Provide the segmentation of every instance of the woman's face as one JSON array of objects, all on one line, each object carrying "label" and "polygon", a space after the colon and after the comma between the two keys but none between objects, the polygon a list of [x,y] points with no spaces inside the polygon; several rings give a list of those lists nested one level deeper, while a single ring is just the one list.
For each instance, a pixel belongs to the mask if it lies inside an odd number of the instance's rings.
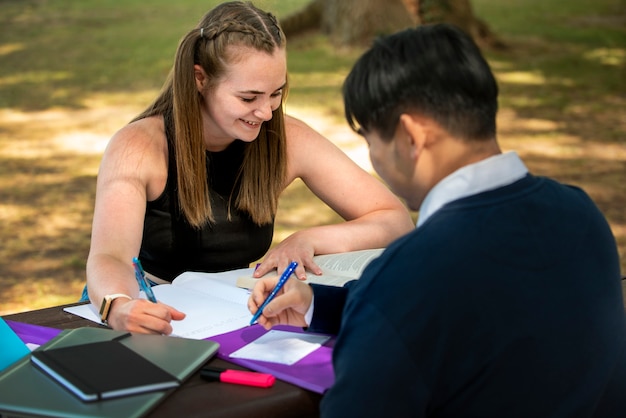
[{"label": "woman's face", "polygon": [[229,50],[229,59],[224,76],[211,88],[202,91],[205,101],[203,109],[203,119],[207,149],[214,151],[224,150],[235,138],[247,142],[252,142],[258,137],[262,122],[272,119],[272,112],[281,106],[283,91],[286,85],[287,76],[286,53],[285,48],[277,48],[271,54],[248,47],[232,46]]}]

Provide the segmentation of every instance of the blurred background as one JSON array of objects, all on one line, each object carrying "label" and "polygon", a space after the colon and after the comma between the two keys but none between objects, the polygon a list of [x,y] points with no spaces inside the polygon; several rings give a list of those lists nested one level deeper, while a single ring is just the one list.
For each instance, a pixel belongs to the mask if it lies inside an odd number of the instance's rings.
[{"label": "blurred background", "polygon": [[[0,0],[0,315],[74,302],[83,288],[98,165],[109,138],[152,101],[168,73],[179,38],[197,23],[203,14],[221,1],[116,0]],[[609,221],[618,242],[622,272],[626,272],[626,32],[626,2],[622,0],[470,0],[473,30],[500,83],[499,139],[504,150],[516,149],[535,174],[549,176],[583,188],[592,196]],[[290,86],[286,109],[326,135],[366,170],[371,171],[365,142],[350,131],[344,120],[340,89],[344,76],[375,34],[395,29],[394,24],[405,25],[412,18],[411,0],[375,0],[364,2],[348,0],[258,0],[254,4],[275,14],[288,29],[288,59]],[[276,243],[297,229],[342,220],[320,202],[298,181],[282,194],[275,233]],[[446,7],[459,1],[433,0],[421,2],[430,7],[421,19],[454,19],[454,10]],[[382,17],[393,3],[396,15],[388,20]],[[372,22],[388,25],[377,28]]]}]

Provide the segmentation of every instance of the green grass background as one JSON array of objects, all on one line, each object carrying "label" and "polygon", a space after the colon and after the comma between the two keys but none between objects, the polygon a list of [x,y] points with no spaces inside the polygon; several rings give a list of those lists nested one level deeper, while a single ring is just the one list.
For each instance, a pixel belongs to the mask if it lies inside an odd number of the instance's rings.
[{"label": "green grass background", "polygon": [[[0,314],[75,301],[84,280],[84,264],[88,248],[96,170],[101,154],[69,152],[49,146],[46,136],[71,136],[60,123],[65,118],[81,128],[110,136],[155,97],[169,70],[179,39],[218,1],[164,0],[0,0]],[[533,171],[582,186],[589,191],[608,218],[619,243],[623,271],[626,271],[626,142],[626,5],[624,0],[471,0],[475,11],[510,47],[505,51],[484,51],[499,80],[501,91],[501,141],[506,148],[518,148]],[[291,88],[286,108],[319,114],[333,123],[344,124],[340,90],[341,82],[362,50],[332,47],[319,33],[288,40],[288,63]],[[278,239],[299,228],[322,223],[336,222],[340,219],[316,200],[298,181],[283,196],[275,235]],[[262,0],[254,3],[282,18],[306,4],[307,0]],[[112,108],[103,116],[97,112]]]}]

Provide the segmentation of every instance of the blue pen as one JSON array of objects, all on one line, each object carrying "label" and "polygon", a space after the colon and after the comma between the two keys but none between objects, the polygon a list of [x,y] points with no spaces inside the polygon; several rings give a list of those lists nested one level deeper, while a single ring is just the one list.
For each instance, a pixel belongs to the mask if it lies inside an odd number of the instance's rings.
[{"label": "blue pen", "polygon": [[140,289],[144,291],[148,299],[149,300],[154,303],[158,303],[150,285],[147,282],[143,268],[140,261],[137,257],[133,257],[133,264],[135,271],[135,276],[138,282]]},{"label": "blue pen", "polygon": [[258,319],[262,313],[263,309],[271,302],[278,292],[284,285],[293,273],[298,264],[297,262],[291,262],[281,276],[277,284],[257,311],[253,316],[250,322],[250,325],[253,325]]}]

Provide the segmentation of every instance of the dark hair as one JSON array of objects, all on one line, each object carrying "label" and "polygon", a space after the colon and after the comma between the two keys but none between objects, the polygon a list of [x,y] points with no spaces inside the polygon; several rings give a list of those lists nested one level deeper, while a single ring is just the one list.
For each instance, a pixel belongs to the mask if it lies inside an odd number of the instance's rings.
[{"label": "dark hair", "polygon": [[433,119],[452,135],[469,140],[478,140],[494,138],[496,133],[496,122],[498,87],[490,67],[471,38],[459,29],[449,24],[436,24],[419,26],[377,39],[369,50],[360,57],[344,82],[343,91],[346,118],[352,129],[359,133],[375,130],[383,140],[392,138],[401,114],[413,111]]}]

